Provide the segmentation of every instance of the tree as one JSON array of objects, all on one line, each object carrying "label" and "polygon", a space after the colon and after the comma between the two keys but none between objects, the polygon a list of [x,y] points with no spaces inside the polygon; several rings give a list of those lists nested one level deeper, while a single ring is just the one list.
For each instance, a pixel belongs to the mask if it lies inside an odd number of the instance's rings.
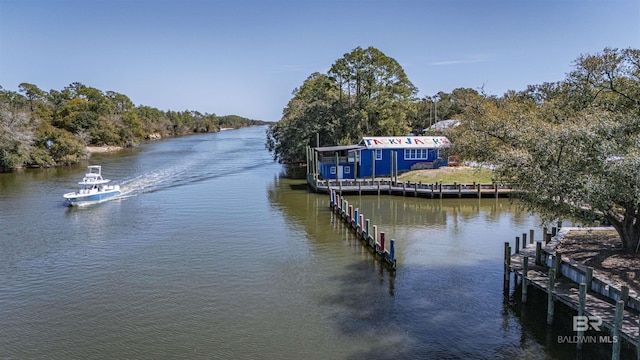
[{"label": "tree", "polygon": [[294,96],[289,102],[284,110],[282,119],[277,123],[271,124],[267,132],[267,149],[273,153],[274,159],[283,164],[296,164],[305,162],[305,150],[307,146],[315,146],[316,138],[321,138],[321,143],[334,142],[336,138],[335,127],[338,123],[335,104],[339,97],[339,90],[334,81],[325,75],[318,73],[314,73],[306,79],[302,86],[294,91]]},{"label": "tree", "polygon": [[396,60],[387,56],[379,50],[373,47],[364,48],[358,47],[336,61],[330,69],[327,75],[335,81],[337,85],[342,91],[340,100],[345,101],[348,108],[355,111],[351,114],[356,114],[360,116],[351,116],[351,121],[359,121],[355,123],[350,123],[350,127],[355,127],[360,130],[355,136],[368,135],[405,135],[410,129],[408,125],[411,113],[414,108],[410,103],[415,100],[417,89],[409,80],[402,68]]},{"label": "tree", "polygon": [[636,50],[605,49],[602,54],[582,56],[576,61],[575,68],[564,82],[533,87],[522,93],[509,92],[501,99],[477,99],[466,106],[463,126],[468,132],[466,137],[461,136],[454,141],[456,150],[470,156],[497,164],[497,176],[513,181],[527,207],[548,221],[568,216],[592,221],[596,215],[603,216],[618,231],[624,248],[630,251],[637,251],[640,238],[640,52]]},{"label": "tree", "polygon": [[327,74],[315,73],[308,77],[300,88],[294,91],[294,96],[289,102],[283,112],[283,117],[278,123],[271,125],[267,133],[267,147],[273,154],[275,160],[288,165],[305,161],[305,146],[315,146],[318,137],[321,145],[352,144],[365,135],[406,135],[409,131],[409,122],[415,112],[414,99],[417,90],[408,79],[401,66],[394,60],[373,47],[365,49],[358,47],[335,62]]}]

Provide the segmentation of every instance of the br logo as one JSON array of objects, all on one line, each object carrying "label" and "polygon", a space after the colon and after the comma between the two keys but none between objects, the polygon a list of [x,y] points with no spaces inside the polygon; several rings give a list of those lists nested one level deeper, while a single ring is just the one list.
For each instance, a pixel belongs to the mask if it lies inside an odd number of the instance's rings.
[{"label": "br logo", "polygon": [[597,316],[573,316],[573,331],[587,331],[589,330],[600,331],[600,326],[602,325],[602,321],[601,317]]}]

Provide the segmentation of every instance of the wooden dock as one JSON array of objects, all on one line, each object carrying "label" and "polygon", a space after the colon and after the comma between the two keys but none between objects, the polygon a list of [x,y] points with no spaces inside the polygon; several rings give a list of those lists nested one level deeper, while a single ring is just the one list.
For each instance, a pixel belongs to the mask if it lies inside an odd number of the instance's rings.
[{"label": "wooden dock", "polygon": [[437,183],[429,184],[406,182],[400,182],[383,179],[376,180],[358,179],[321,180],[316,178],[313,174],[307,174],[307,183],[312,191],[320,193],[329,193],[332,189],[341,195],[379,195],[383,194],[429,198],[433,199],[440,198],[490,198],[508,197],[512,195],[511,189],[509,184],[498,183],[488,184],[447,184]]},{"label": "wooden dock", "polygon": [[[584,321],[583,325],[589,327],[588,321],[594,320],[596,327],[608,328],[611,338],[618,339],[617,343],[612,343],[612,359],[619,359],[621,339],[636,347],[638,359],[640,359],[640,300],[637,293],[624,286],[620,286],[605,276],[555,251],[556,247],[567,232],[573,229],[586,230],[582,228],[565,228],[554,237],[545,232],[542,241],[533,242],[533,230],[531,230],[530,242],[527,244],[525,233],[520,244],[520,237],[516,237],[515,245],[512,249],[509,243],[505,243],[505,290],[509,289],[510,273],[514,274],[516,286],[522,287],[522,302],[527,303],[527,288],[532,287],[547,293],[547,324],[553,323],[554,302],[558,301],[577,311]],[[584,332],[577,332],[577,347],[581,349]],[[577,321],[574,317],[574,329]],[[603,321],[599,326],[598,320]]]}]

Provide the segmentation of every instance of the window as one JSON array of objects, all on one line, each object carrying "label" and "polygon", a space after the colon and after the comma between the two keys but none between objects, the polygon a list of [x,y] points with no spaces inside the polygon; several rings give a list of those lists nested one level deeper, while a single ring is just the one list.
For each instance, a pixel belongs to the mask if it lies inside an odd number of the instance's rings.
[{"label": "window", "polygon": [[336,173],[336,168],[337,167],[334,166],[330,167],[330,173],[331,175],[335,175]]},{"label": "window", "polygon": [[425,149],[405,149],[404,152],[404,159],[407,160],[428,160],[429,158],[429,151],[431,150]]},{"label": "window", "polygon": [[344,169],[344,173],[346,174],[350,174],[351,170],[351,167],[349,166],[345,166]]},{"label": "window", "polygon": [[376,149],[375,152],[376,155],[375,156],[376,160],[382,160],[382,149]]}]

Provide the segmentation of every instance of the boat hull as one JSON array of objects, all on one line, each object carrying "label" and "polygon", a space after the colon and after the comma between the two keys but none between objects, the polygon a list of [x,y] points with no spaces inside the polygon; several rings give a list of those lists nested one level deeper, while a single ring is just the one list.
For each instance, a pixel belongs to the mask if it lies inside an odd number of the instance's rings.
[{"label": "boat hull", "polygon": [[65,201],[68,206],[76,206],[92,204],[101,202],[121,195],[121,190],[106,190],[108,191],[99,192],[88,194],[82,194],[75,192],[64,194]]}]

